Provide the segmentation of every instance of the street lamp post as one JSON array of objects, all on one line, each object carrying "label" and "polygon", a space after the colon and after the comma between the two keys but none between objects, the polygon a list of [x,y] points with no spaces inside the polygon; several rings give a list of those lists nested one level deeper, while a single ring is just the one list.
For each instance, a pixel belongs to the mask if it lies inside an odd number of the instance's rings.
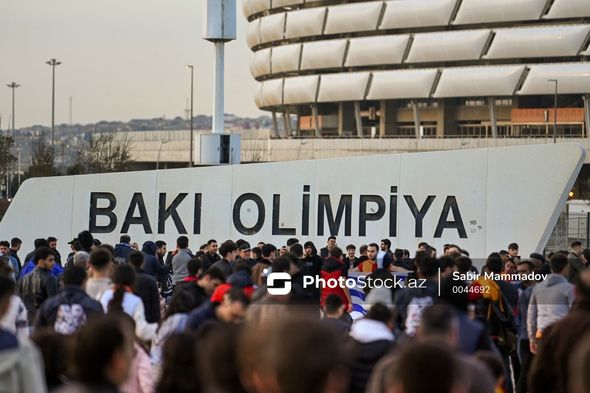
[{"label": "street lamp post", "polygon": [[554,103],[554,120],[553,135],[553,139],[554,143],[556,143],[557,131],[557,108],[558,88],[558,80],[556,79],[551,79],[547,81],[555,84]]},{"label": "street lamp post", "polygon": [[194,160],[193,136],[194,135],[193,126],[193,99],[194,93],[193,95],[194,75],[194,65],[186,65],[186,68],[190,70],[190,75],[191,79],[190,86],[190,159],[188,167],[192,167]]},{"label": "street lamp post", "polygon": [[157,161],[156,170],[159,170],[159,166],[160,162],[161,152],[163,145],[169,142],[169,140],[161,140],[158,152]]},{"label": "street lamp post", "polygon": [[12,135],[14,138],[15,128],[15,89],[21,86],[15,82],[11,82],[11,83],[6,85],[12,89]]},{"label": "street lamp post", "polygon": [[55,112],[55,67],[61,64],[61,62],[60,62],[55,59],[50,60],[45,63],[49,65],[52,67],[52,106],[51,129],[52,135],[51,142],[52,148],[54,147],[55,127],[55,121],[54,123],[55,117],[54,118]]}]

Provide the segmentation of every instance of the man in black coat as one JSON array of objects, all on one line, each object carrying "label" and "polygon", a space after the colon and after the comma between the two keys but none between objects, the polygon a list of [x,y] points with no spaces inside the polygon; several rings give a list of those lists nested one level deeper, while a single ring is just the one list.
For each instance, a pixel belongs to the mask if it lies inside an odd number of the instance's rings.
[{"label": "man in black coat", "polygon": [[135,268],[136,272],[136,279],[134,285],[134,294],[141,298],[144,305],[146,322],[150,323],[159,322],[161,317],[160,308],[160,298],[156,280],[150,275],[144,272],[142,268],[144,264],[144,254],[134,250],[129,256],[129,264]]}]

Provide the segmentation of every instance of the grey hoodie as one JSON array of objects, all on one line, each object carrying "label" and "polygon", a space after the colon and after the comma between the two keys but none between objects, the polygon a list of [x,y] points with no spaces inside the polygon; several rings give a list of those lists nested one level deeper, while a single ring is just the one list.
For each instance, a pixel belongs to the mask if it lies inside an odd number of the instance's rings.
[{"label": "grey hoodie", "polygon": [[551,274],[546,280],[536,285],[533,289],[529,304],[527,316],[528,334],[530,339],[534,339],[538,330],[542,331],[547,327],[565,317],[569,312],[574,300],[574,286],[563,276],[559,274]]},{"label": "grey hoodie", "polygon": [[23,393],[46,393],[45,377],[42,365],[42,360],[40,355],[36,348],[27,340],[19,340],[11,333],[4,330],[0,330],[0,392]]}]

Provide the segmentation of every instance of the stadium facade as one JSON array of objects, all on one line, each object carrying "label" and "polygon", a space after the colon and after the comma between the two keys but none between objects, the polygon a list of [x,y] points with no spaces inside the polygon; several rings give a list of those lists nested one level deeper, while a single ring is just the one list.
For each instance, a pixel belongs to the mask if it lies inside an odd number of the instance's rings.
[{"label": "stadium facade", "polygon": [[272,112],[277,133],[277,115],[283,115],[284,126],[291,135],[312,136],[429,138],[456,137],[547,137],[553,134],[555,88],[557,84],[557,136],[562,137],[588,137],[590,122],[590,0],[276,0],[243,0],[243,11],[248,20],[247,42],[254,53],[250,70],[259,83],[255,96],[257,107]]}]

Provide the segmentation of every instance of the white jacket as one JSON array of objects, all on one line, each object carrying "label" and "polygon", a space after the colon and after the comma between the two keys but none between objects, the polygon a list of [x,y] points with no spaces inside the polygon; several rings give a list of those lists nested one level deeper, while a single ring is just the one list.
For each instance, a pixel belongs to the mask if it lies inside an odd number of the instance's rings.
[{"label": "white jacket", "polygon": [[[123,297],[122,306],[124,312],[132,317],[136,324],[136,334],[142,341],[151,341],[155,336],[157,325],[156,323],[148,323],[145,318],[145,312],[142,299],[132,293],[126,292]],[[114,292],[111,288],[103,293],[100,299],[102,306],[106,314],[108,311],[108,303],[112,300]]]}]

